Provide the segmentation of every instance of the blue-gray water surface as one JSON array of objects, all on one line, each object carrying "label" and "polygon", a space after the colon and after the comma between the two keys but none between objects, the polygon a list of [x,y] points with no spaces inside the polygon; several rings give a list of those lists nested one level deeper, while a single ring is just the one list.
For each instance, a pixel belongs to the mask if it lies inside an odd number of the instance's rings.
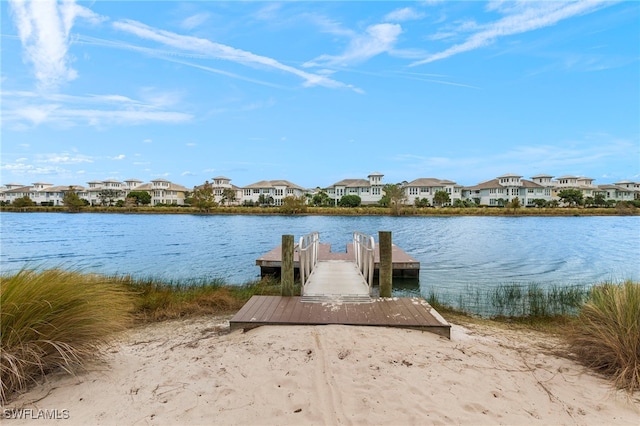
[{"label": "blue-gray water surface", "polygon": [[378,231],[391,231],[393,242],[421,263],[419,286],[415,292],[465,292],[471,287],[485,288],[501,284],[589,285],[605,281],[640,280],[640,217],[489,217],[275,216],[238,215],[13,213],[2,212],[0,216],[0,266],[3,274],[25,268],[59,267],[106,274],[125,274],[143,278],[150,277],[178,281],[220,278],[231,284],[241,284],[259,277],[260,270],[255,264],[256,259],[280,243],[283,234],[293,234],[296,240],[308,232],[319,231],[321,241],[331,243],[333,251],[344,251],[354,230],[373,235],[377,241]]}]

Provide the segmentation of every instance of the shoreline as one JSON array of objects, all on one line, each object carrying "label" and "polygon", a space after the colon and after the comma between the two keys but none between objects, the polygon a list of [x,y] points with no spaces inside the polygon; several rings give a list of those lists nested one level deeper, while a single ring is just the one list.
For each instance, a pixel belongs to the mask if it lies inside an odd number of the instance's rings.
[{"label": "shoreline", "polygon": [[278,207],[242,207],[238,206],[218,207],[213,208],[209,211],[200,211],[193,207],[141,207],[135,208],[113,207],[95,207],[83,208],[79,211],[71,212],[64,206],[48,207],[37,206],[18,208],[7,206],[0,206],[0,213],[65,213],[80,214],[84,213],[95,214],[103,213],[110,214],[186,214],[207,216],[224,215],[284,216],[345,216],[349,217],[358,216],[420,217],[444,217],[467,216],[490,217],[555,217],[640,216],[640,209],[632,207],[619,209],[615,207],[607,208],[585,208],[565,207],[549,208],[523,207],[515,210],[504,207],[453,207],[405,208],[400,215],[393,215],[388,208],[380,207],[308,207],[305,211],[294,213],[283,211]]},{"label": "shoreline", "polygon": [[[560,338],[544,333],[483,323],[453,324],[451,340],[421,331],[375,327],[329,326],[264,326],[245,332],[228,332],[228,317],[203,317],[150,324],[125,331],[104,352],[103,361],[94,363],[75,376],[55,374],[11,401],[2,409],[65,411],[69,418],[51,421],[66,424],[280,424],[564,424],[636,424],[640,411],[640,396],[613,389],[610,382],[561,355],[563,348]],[[12,419],[12,424],[28,424],[30,419]]]}]

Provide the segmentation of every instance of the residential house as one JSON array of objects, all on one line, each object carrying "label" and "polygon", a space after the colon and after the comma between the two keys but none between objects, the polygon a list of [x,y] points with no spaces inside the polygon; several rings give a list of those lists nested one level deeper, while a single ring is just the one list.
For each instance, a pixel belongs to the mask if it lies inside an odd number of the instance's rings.
[{"label": "residential house", "polygon": [[360,197],[362,205],[366,205],[377,204],[383,196],[382,190],[383,186],[382,179],[384,175],[377,172],[369,174],[367,180],[363,179],[344,179],[324,189],[328,196],[337,204],[343,195],[356,195]]},{"label": "residential house", "polygon": [[[510,201],[517,197],[522,206],[533,206],[535,199],[543,199],[546,201],[552,200],[551,188],[539,183],[524,179],[520,175],[514,174],[505,174],[494,179],[469,187],[463,189],[463,199],[474,200],[478,205],[497,206]],[[540,175],[535,178],[540,182],[544,182],[549,183],[547,175]]]},{"label": "residential house", "polygon": [[631,189],[621,186],[614,184],[604,184],[598,186],[596,190],[594,190],[594,194],[598,193],[603,195],[606,200],[625,201],[634,201],[636,193],[633,189]]},{"label": "residential house", "polygon": [[176,184],[164,179],[154,179],[150,183],[138,185],[135,188],[136,191],[141,191],[143,190],[149,192],[151,196],[151,205],[165,204],[184,205],[185,199],[190,191],[189,189],[181,185]]},{"label": "residential house", "polygon": [[403,188],[407,197],[407,202],[411,204],[415,203],[415,200],[427,199],[430,205],[434,205],[433,197],[436,192],[443,191],[448,193],[450,200],[449,204],[453,204],[456,200],[460,200],[462,196],[462,191],[463,187],[450,180],[444,180],[433,178],[419,178],[403,185]]},{"label": "residential house", "polygon": [[5,185],[0,192],[0,200],[8,204],[12,204],[15,200],[21,198],[25,196],[31,197],[33,187],[29,186],[25,186],[21,184],[15,183],[11,183]]},{"label": "residential house", "polygon": [[633,182],[626,180],[622,180],[624,181],[615,182],[614,185],[625,188],[634,192],[634,199],[638,200],[639,198],[640,200],[640,182]]},{"label": "residential house", "polygon": [[49,205],[58,206],[63,205],[64,194],[71,189],[77,192],[85,189],[81,186],[76,185],[70,186],[54,186],[53,184],[42,182],[37,182],[29,186],[24,186],[20,184],[7,184],[0,192],[0,201],[11,204],[17,199],[26,196],[30,198],[36,205]]},{"label": "residential house", "polygon": [[305,196],[307,190],[300,186],[286,180],[263,180],[241,188],[242,190],[242,203],[247,202],[258,204],[267,199],[273,201],[272,205],[279,206],[283,204],[283,199],[289,196],[293,196],[298,197]]},{"label": "residential house", "polygon": [[[218,203],[230,205],[238,205],[242,203],[242,196],[243,192],[242,188],[240,188],[230,183],[231,179],[224,176],[213,177],[211,183],[214,191],[215,201]],[[224,192],[230,189],[234,192],[234,199],[232,200],[226,198]]]}]

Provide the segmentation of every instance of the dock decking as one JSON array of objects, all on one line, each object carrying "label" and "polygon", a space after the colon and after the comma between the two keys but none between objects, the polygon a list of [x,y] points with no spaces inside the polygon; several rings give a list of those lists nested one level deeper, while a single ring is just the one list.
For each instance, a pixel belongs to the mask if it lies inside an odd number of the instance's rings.
[{"label": "dock decking", "polygon": [[[393,274],[394,277],[414,278],[419,278],[420,262],[408,255],[405,251],[393,244],[392,246]],[[281,268],[281,253],[282,247],[279,245],[273,249],[261,256],[256,261],[256,265],[260,267],[262,277],[269,275],[279,275]],[[354,261],[355,257],[352,243],[347,243],[347,252],[331,252],[331,244],[327,243],[319,243],[318,257],[318,261],[331,260],[343,260]],[[374,275],[377,276],[379,272],[379,248],[376,244],[375,252],[374,269]],[[298,252],[294,252],[294,267],[297,272],[299,265]]]},{"label": "dock decking", "polygon": [[361,326],[382,326],[417,329],[434,333],[449,338],[451,326],[423,299],[417,298],[383,298],[375,299],[370,303],[305,303],[298,297],[266,296],[253,296],[234,316],[230,321],[230,329],[249,329],[263,325],[320,325],[337,324]]},{"label": "dock decking", "polygon": [[324,296],[330,299],[339,296],[362,296],[369,298],[370,289],[367,283],[354,262],[342,260],[327,260],[323,261],[319,261],[304,286],[304,297]]}]

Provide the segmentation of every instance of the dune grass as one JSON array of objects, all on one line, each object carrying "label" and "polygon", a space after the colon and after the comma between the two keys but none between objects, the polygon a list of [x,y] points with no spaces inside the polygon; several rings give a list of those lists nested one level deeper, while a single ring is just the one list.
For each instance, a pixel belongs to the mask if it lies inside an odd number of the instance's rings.
[{"label": "dune grass", "polygon": [[28,385],[49,372],[60,369],[71,373],[87,361],[99,357],[101,349],[114,333],[132,325],[191,316],[231,314],[239,309],[254,294],[280,294],[279,281],[267,278],[242,285],[226,285],[219,279],[182,282],[167,282],[152,278],[137,279],[127,276],[103,276],[59,269],[36,271],[24,269],[13,275],[2,275],[0,283],[0,378],[1,383],[0,402],[4,403],[15,392],[25,389]]},{"label": "dune grass", "polygon": [[640,283],[627,281],[622,284],[603,284],[592,288],[588,300],[584,305],[570,330],[569,339],[572,351],[576,354],[578,360],[587,366],[612,377],[617,387],[628,390],[632,392],[640,390]]},{"label": "dune grass", "polygon": [[94,358],[99,354],[101,345],[116,331],[122,330],[129,324],[132,307],[132,299],[122,286],[115,286],[99,276],[53,269],[42,272],[23,270],[12,276],[2,276],[0,284],[0,399],[3,403],[13,392],[23,389],[36,378],[58,368],[71,372],[85,361]]},{"label": "dune grass", "polygon": [[127,276],[119,278],[113,277],[112,280],[126,287],[134,296],[134,318],[137,323],[143,323],[203,315],[222,315],[234,313],[238,310],[254,295],[275,295],[280,294],[280,284],[278,280],[267,278],[247,283],[243,285],[228,285],[222,280],[218,279],[181,282],[167,282],[152,278],[144,278],[138,279]]}]

